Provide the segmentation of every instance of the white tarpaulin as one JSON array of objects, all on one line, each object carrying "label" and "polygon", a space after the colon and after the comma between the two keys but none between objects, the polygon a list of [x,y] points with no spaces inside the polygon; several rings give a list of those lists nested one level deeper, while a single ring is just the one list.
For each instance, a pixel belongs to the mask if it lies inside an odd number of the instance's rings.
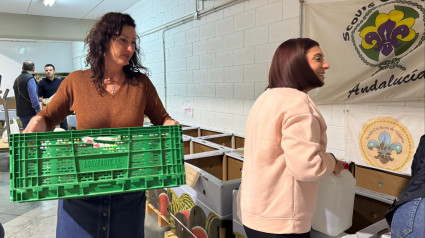
[{"label": "white tarpaulin", "polygon": [[326,71],[325,86],[311,91],[310,95],[316,103],[323,104],[373,102],[406,101],[421,101],[425,99],[425,55],[424,51],[425,37],[424,27],[425,21],[425,3],[421,0],[406,1],[402,0],[348,0],[350,1],[305,2],[305,36],[318,41],[331,68]]},{"label": "white tarpaulin", "polygon": [[368,112],[354,112],[350,111],[345,114],[345,149],[346,153],[345,157],[359,165],[369,166],[405,174],[410,174],[413,156],[419,143],[419,139],[424,133],[424,115],[420,113],[412,113],[409,115],[399,112],[394,112],[390,116]]}]

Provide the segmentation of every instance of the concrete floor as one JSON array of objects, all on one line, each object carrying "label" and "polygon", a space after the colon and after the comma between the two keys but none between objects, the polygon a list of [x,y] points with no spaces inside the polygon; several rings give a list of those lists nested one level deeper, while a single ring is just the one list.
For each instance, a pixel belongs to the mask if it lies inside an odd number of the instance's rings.
[{"label": "concrete floor", "polygon": [[[56,224],[57,200],[44,201],[40,202],[14,203],[10,203],[9,182],[9,153],[8,152],[0,152],[0,222],[3,226],[5,230],[5,237],[12,238],[28,237],[37,238],[46,238],[55,237]],[[145,222],[145,238],[163,238],[166,231],[170,229],[169,226],[162,228],[158,226],[157,217],[154,213],[150,215],[146,215]]]}]

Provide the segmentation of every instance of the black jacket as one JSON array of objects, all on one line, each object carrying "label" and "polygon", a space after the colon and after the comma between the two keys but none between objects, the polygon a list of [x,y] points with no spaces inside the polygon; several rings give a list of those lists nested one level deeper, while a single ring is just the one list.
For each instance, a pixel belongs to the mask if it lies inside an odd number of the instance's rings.
[{"label": "black jacket", "polygon": [[16,100],[16,104],[17,116],[22,117],[31,116],[36,115],[36,111],[32,106],[31,100],[28,91],[27,84],[29,80],[34,77],[31,74],[26,71],[22,71],[22,72],[16,79],[13,87],[15,95]]},{"label": "black jacket", "polygon": [[388,223],[391,227],[391,223],[393,215],[397,208],[403,204],[417,198],[425,198],[425,135],[423,135],[420,140],[418,147],[414,156],[411,168],[412,175],[412,179],[400,195],[394,202],[387,212],[385,216]]}]

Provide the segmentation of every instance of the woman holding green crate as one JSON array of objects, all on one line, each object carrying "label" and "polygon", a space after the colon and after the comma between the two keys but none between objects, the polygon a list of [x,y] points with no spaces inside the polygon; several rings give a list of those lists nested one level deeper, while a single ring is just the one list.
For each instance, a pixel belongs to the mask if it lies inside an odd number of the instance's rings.
[{"label": "woman holding green crate", "polygon": [[[139,57],[139,49],[134,20],[129,15],[120,13],[108,13],[103,16],[90,31],[85,41],[88,46],[88,51],[86,63],[92,67],[88,70],[73,72],[64,80],[51,102],[38,114],[31,120],[24,132],[39,132],[51,130],[57,124],[74,111],[76,111],[77,129],[117,128],[143,126],[144,115],[148,116],[154,125],[178,125],[177,121],[173,120],[165,110],[155,88],[147,75],[147,69],[140,64]],[[58,208],[58,219],[56,235],[60,238],[67,237],[144,237],[145,192],[135,192],[133,193],[99,196],[89,198],[60,200]]]}]

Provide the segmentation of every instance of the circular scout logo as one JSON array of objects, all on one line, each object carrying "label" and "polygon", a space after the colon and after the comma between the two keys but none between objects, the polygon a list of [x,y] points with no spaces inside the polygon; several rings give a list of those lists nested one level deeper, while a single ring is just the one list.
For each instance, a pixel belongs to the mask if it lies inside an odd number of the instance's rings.
[{"label": "circular scout logo", "polygon": [[385,69],[392,69],[396,67],[405,70],[404,66],[399,64],[402,58],[412,52],[422,44],[425,40],[424,24],[425,18],[425,9],[421,4],[414,1],[406,1],[392,1],[376,5],[366,12],[362,20],[356,26],[351,34],[353,45],[358,55],[365,64],[372,67],[378,67],[378,72]]},{"label": "circular scout logo", "polygon": [[364,160],[368,165],[394,171],[400,171],[408,162],[412,158],[414,151],[414,143],[411,134],[405,126],[396,119],[389,117],[377,118],[369,120],[364,124],[360,136],[359,143],[362,156]]}]

